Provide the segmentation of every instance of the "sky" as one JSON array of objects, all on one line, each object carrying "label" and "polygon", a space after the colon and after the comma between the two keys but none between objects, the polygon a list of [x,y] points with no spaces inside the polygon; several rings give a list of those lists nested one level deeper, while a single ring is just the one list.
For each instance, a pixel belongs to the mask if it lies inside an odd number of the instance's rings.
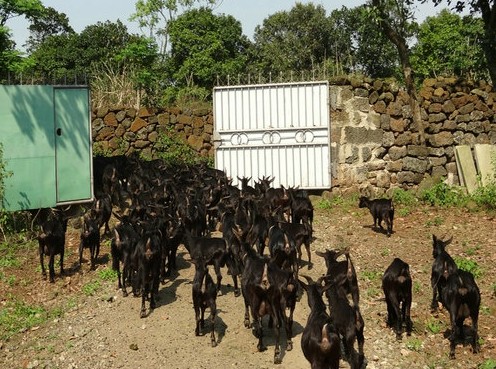
[{"label": "sky", "polygon": [[[130,16],[135,10],[136,0],[41,0],[44,6],[53,8],[60,12],[64,13],[68,16],[70,24],[78,34],[85,28],[90,25],[109,20],[113,22],[119,19],[127,26],[129,33],[146,34],[146,30],[140,30],[136,23],[128,20]],[[328,16],[333,9],[339,9],[344,6],[351,8],[364,4],[366,0],[333,0],[321,1],[317,0],[311,1],[302,0],[298,1],[284,0],[220,0],[213,12],[217,14],[223,13],[233,16],[241,22],[243,29],[243,33],[252,40],[255,27],[262,24],[264,19],[278,11],[289,11],[297,3],[312,3],[325,7]],[[21,49],[29,35],[27,28],[28,24],[22,17],[8,20],[6,25],[12,30],[13,37],[17,44],[17,48]],[[426,4],[419,5],[415,15],[420,23],[428,16],[436,15],[443,7],[434,8],[430,1]]]}]

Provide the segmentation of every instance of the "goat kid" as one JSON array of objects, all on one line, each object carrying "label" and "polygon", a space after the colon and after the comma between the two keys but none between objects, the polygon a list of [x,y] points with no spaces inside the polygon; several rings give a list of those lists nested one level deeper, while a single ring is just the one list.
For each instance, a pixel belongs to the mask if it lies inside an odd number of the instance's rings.
[{"label": "goat kid", "polygon": [[394,206],[391,199],[377,199],[371,200],[364,196],[359,198],[359,208],[368,208],[373,218],[374,223],[373,224],[374,230],[378,226],[382,232],[384,229],[381,223],[384,221],[386,228],[386,233],[389,238],[393,231]]},{"label": "goat kid", "polygon": [[464,330],[463,323],[466,318],[470,317],[472,322],[472,332],[471,343],[473,353],[477,353],[480,349],[478,339],[478,320],[481,298],[479,289],[472,274],[466,271],[460,270],[449,275],[446,285],[442,291],[442,300],[443,306],[449,311],[451,326],[451,333],[449,337],[450,343],[450,358],[455,360],[455,350],[458,337],[464,339]]},{"label": "goat kid", "polygon": [[387,320],[388,326],[393,328],[396,334],[396,339],[401,340],[403,324],[406,323],[406,333],[410,337],[413,325],[410,316],[410,312],[412,300],[412,281],[408,264],[399,258],[395,258],[385,271],[382,277],[382,287],[386,300],[388,316]]},{"label": "goat kid", "polygon": [[331,319],[326,310],[326,306],[322,299],[322,295],[325,290],[331,287],[331,285],[322,286],[322,282],[323,278],[319,278],[316,283],[309,276],[302,276],[307,280],[307,284],[300,280],[298,282],[307,293],[308,303],[311,311],[308,317],[307,322],[302,334],[301,343],[302,350],[306,359],[310,362],[312,369],[338,369],[340,357],[340,340]]},{"label": "goat kid", "polygon": [[[359,307],[359,290],[356,271],[348,252],[347,251],[327,250],[324,252],[316,251],[316,255],[324,258],[327,269],[327,274],[326,282],[329,280],[336,285],[336,288],[342,290],[344,295],[350,295],[354,306]],[[343,261],[336,261],[344,253],[347,259]],[[328,299],[330,293],[326,292]]]},{"label": "goat kid", "polygon": [[49,255],[49,262],[48,266],[49,270],[49,279],[51,283],[54,283],[55,272],[54,269],[54,261],[55,255],[60,255],[60,274],[63,275],[64,273],[63,263],[65,247],[65,235],[67,228],[67,224],[68,220],[64,218],[63,214],[56,210],[52,210],[48,215],[46,219],[41,222],[41,232],[38,236],[40,262],[43,276],[46,279],[46,272],[44,264],[44,255]]},{"label": "goat kid", "polygon": [[90,249],[90,260],[91,270],[95,270],[95,263],[97,258],[98,258],[100,246],[100,234],[97,220],[93,218],[91,214],[88,214],[83,217],[83,227],[80,235],[79,256],[79,267],[81,267],[83,254],[84,249]]},{"label": "goat kid", "polygon": [[207,306],[210,310],[211,332],[211,346],[215,347],[217,344],[215,336],[216,301],[217,293],[217,289],[208,271],[207,267],[202,260],[194,260],[195,268],[195,273],[192,288],[192,297],[195,314],[196,327],[195,328],[195,335],[199,336],[204,326],[204,316]]},{"label": "goat kid", "polygon": [[[330,316],[342,341],[344,350],[344,356],[352,369],[359,369],[363,368],[365,364],[364,349],[364,322],[358,306],[351,306],[343,290],[336,287],[342,285],[342,281],[335,283],[332,281],[326,281],[331,285],[328,291],[330,311]],[[358,354],[354,346],[355,340],[358,344]],[[340,279],[346,279],[346,276],[341,276]]]},{"label": "goat kid", "polygon": [[432,237],[433,245],[433,261],[431,273],[431,286],[433,290],[433,295],[431,305],[431,311],[437,311],[438,307],[438,298],[442,300],[442,291],[447,283],[448,277],[452,274],[456,273],[458,269],[456,264],[450,255],[445,250],[446,246],[450,244],[452,240],[452,236],[449,240],[442,240],[438,238],[433,233]]}]

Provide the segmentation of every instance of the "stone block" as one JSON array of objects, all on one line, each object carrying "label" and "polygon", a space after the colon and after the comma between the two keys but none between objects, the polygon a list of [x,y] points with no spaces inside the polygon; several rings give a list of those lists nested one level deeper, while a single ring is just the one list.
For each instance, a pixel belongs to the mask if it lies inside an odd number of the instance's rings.
[{"label": "stone block", "polygon": [[148,124],[146,120],[143,119],[138,117],[138,118],[135,119],[131,125],[130,130],[133,132],[137,132]]},{"label": "stone block", "polygon": [[349,144],[364,144],[373,143],[380,144],[382,143],[383,135],[384,133],[382,129],[378,129],[374,130],[363,127],[352,127],[348,126],[344,128],[344,140]]},{"label": "stone block", "polygon": [[407,154],[407,147],[405,146],[394,146],[390,148],[389,148],[388,152],[389,158],[390,160],[395,161],[406,156]]},{"label": "stone block", "polygon": [[439,133],[431,135],[430,136],[428,140],[433,147],[439,147],[452,145],[454,141],[453,134],[449,132],[444,131]]},{"label": "stone block", "polygon": [[427,170],[428,164],[428,160],[424,159],[420,159],[408,156],[407,156],[402,159],[403,163],[403,170],[408,171],[410,171],[416,173],[423,173]]},{"label": "stone block", "polygon": [[423,158],[427,157],[429,154],[429,148],[425,146],[421,145],[408,145],[407,148],[407,153],[409,156]]}]

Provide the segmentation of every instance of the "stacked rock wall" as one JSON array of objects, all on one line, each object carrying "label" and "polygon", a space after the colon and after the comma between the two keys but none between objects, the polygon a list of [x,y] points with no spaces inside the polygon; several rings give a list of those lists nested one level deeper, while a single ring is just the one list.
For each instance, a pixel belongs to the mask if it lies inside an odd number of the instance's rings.
[{"label": "stacked rock wall", "polygon": [[[425,143],[421,132],[414,126],[408,95],[398,84],[377,80],[335,80],[330,83],[331,148],[332,180],[333,189],[344,191],[370,190],[376,195],[381,195],[394,187],[415,188],[425,179],[443,177],[449,178],[455,184],[459,184],[454,152],[455,145],[473,145],[477,143],[496,144],[496,93],[490,91],[492,87],[482,82],[469,83],[452,79],[427,79],[419,91]],[[109,155],[127,155],[140,150],[145,157],[153,157],[157,140],[161,134],[173,131],[201,155],[213,157],[213,115],[211,109],[183,110],[176,108],[154,109],[144,108],[139,110],[121,107],[112,109],[102,108],[93,111],[92,124],[94,152]]]},{"label": "stacked rock wall", "polygon": [[345,190],[362,190],[367,187],[378,196],[395,187],[410,188],[417,187],[424,179],[444,177],[448,178],[455,184],[459,184],[454,152],[455,145],[473,145],[477,143],[496,144],[496,93],[491,92],[491,87],[484,83],[472,84],[451,79],[426,79],[420,91],[420,102],[425,142],[422,138],[422,133],[414,126],[408,95],[395,84],[381,81],[349,81],[331,86],[331,136],[333,172],[333,187]]},{"label": "stacked rock wall", "polygon": [[150,158],[154,157],[157,141],[161,134],[170,134],[171,130],[177,137],[181,138],[202,156],[213,156],[212,136],[213,132],[213,119],[212,112],[208,109],[196,109],[184,111],[177,108],[142,108],[138,110],[131,108],[117,107],[113,108],[99,108],[92,112],[92,126],[93,150],[95,154],[103,154],[111,156],[118,155],[129,155],[137,151],[141,152],[144,157]]}]

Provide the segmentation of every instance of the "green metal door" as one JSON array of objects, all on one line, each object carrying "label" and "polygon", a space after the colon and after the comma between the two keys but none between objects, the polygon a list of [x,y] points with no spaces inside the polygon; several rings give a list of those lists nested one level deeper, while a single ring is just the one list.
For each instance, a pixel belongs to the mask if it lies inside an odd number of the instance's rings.
[{"label": "green metal door", "polygon": [[92,198],[91,173],[92,174],[90,117],[89,100],[89,93],[87,88],[69,87],[54,87],[55,146],[56,176],[56,186],[57,204],[87,200]]}]

